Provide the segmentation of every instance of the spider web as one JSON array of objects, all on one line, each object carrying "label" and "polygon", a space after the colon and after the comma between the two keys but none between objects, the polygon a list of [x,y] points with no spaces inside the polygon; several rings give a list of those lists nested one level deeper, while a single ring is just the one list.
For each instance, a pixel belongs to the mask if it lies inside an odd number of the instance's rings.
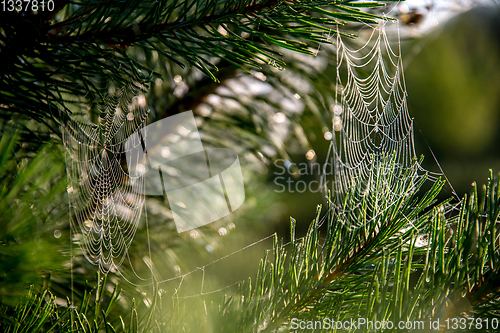
[{"label": "spider web", "polygon": [[413,128],[413,121],[408,112],[401,54],[394,52],[389,43],[384,23],[377,28],[373,30],[369,39],[361,48],[353,50],[346,45],[339,34],[337,40],[337,104],[333,106],[333,132],[338,140],[333,140],[337,177],[337,192],[346,193],[349,189],[353,179],[367,180],[375,166],[388,156],[395,155],[396,163],[399,168],[408,169],[412,167],[416,156],[414,147]]},{"label": "spider web", "polygon": [[[403,186],[409,181],[415,186],[424,176],[431,180],[435,180],[435,174],[424,170],[420,165],[415,152],[413,120],[408,112],[407,97],[398,27],[397,28],[398,37],[396,50],[391,46],[386,29],[387,22],[383,22],[376,26],[371,26],[363,32],[370,33],[365,43],[360,46],[351,46],[337,33],[337,54],[335,103],[331,106],[332,116],[331,142],[326,163],[332,163],[334,170],[334,178],[332,189],[338,213],[345,215],[351,210],[345,208],[359,206],[359,197],[368,194],[369,190],[377,188],[376,194],[385,196],[374,201],[383,200],[387,208],[401,198],[393,192],[395,188]],[[371,221],[366,221],[350,227],[357,228]],[[324,188],[326,192],[326,175],[323,175]],[[349,204],[341,207],[347,197]]]},{"label": "spider web", "polygon": [[104,273],[117,270],[126,257],[128,249],[134,237],[142,215],[145,202],[143,178],[131,177],[122,166],[123,155],[125,151],[125,141],[135,132],[144,126],[148,113],[143,87],[134,83],[130,83],[120,89],[107,95],[103,103],[97,106],[100,115],[96,124],[82,117],[75,117],[62,127],[63,141],[66,151],[66,159],[71,228],[84,255],[89,262],[98,266],[100,271]]}]

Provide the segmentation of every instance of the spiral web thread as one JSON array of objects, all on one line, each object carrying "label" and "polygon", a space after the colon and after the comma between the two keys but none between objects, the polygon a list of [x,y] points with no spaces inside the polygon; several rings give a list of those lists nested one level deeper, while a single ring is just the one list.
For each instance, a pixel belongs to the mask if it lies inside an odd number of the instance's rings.
[{"label": "spiral web thread", "polygon": [[98,106],[99,113],[104,116],[98,118],[98,124],[75,117],[62,128],[63,140],[66,151],[66,158],[71,229],[82,251],[87,260],[98,267],[102,273],[116,271],[127,257],[129,248],[137,229],[143,213],[145,201],[143,179],[131,177],[122,166],[123,157],[126,149],[125,142],[132,134],[144,126],[149,112],[143,92],[145,88],[135,83],[130,83],[117,91],[108,94],[103,104]]}]

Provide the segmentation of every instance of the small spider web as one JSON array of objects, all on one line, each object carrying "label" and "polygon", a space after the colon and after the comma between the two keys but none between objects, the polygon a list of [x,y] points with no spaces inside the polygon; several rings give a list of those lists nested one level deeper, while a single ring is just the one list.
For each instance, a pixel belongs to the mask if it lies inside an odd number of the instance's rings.
[{"label": "small spider web", "polygon": [[144,94],[144,88],[133,83],[129,84],[108,95],[103,104],[98,106],[100,114],[97,125],[83,118],[75,117],[62,127],[63,141],[66,152],[66,158],[71,228],[86,259],[91,263],[98,266],[102,274],[115,270],[123,263],[144,211],[145,198],[143,194],[144,179],[131,177],[122,166],[123,157],[125,152],[125,141],[135,132],[144,126],[149,112]]}]

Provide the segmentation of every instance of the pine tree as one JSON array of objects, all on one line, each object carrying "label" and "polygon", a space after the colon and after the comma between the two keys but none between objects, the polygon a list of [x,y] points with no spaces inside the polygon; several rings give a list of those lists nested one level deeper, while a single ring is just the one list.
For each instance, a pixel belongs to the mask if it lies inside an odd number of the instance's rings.
[{"label": "pine tree", "polygon": [[[61,229],[68,237],[66,185],[60,128],[79,115],[98,123],[110,91],[128,85],[147,92],[148,105],[152,106],[152,121],[187,110],[195,109],[205,122],[204,129],[212,143],[234,147],[269,160],[276,156],[289,157],[295,144],[310,149],[308,138],[316,129],[300,125],[312,119],[320,127],[328,122],[321,110],[328,107],[328,86],[336,81],[303,59],[313,59],[319,46],[327,48],[336,33],[354,38],[360,24],[373,24],[388,19],[377,10],[385,4],[369,1],[315,1],[277,0],[207,1],[203,0],[111,1],[42,1],[21,3],[6,1],[0,16],[0,59],[3,65],[0,83],[0,112],[1,116],[0,165],[1,255],[0,327],[6,332],[208,332],[269,332],[318,330],[317,321],[334,325],[338,322],[366,320],[362,326],[349,326],[349,331],[372,331],[367,323],[386,325],[377,331],[411,331],[415,326],[402,329],[387,326],[387,322],[421,325],[430,331],[430,322],[440,321],[440,328],[497,331],[499,250],[496,224],[500,213],[500,185],[492,173],[481,192],[475,184],[470,195],[457,202],[436,200],[444,182],[437,180],[428,191],[420,190],[426,179],[413,186],[411,175],[401,173],[395,195],[400,200],[390,204],[385,200],[387,188],[373,185],[363,194],[354,189],[341,204],[332,199],[325,216],[320,207],[304,238],[296,236],[296,220],[290,220],[290,242],[285,243],[275,236],[273,249],[263,258],[255,276],[227,292],[190,299],[177,299],[167,308],[157,288],[146,306],[120,294],[119,287],[109,288],[112,277],[98,276],[96,284],[93,272],[70,274],[65,267],[70,244],[59,250],[54,227]],[[293,97],[301,79],[314,91],[303,98],[311,113],[299,116],[282,108],[269,94],[250,100],[228,97],[238,105],[233,109],[206,102],[228,82],[244,75],[266,82],[273,91]],[[296,134],[277,141],[267,119],[279,112],[284,112]],[[380,168],[392,171],[374,175],[374,185],[397,172],[389,159]],[[336,203],[355,213],[344,215],[334,213]],[[30,283],[36,286],[21,300],[18,296]],[[355,230],[348,227],[361,221],[373,221]],[[135,289],[120,282],[130,296]],[[261,100],[273,107],[263,111]],[[80,262],[81,272],[89,267]],[[379,207],[375,209],[359,209],[355,207]],[[136,293],[137,301],[146,299]]]}]

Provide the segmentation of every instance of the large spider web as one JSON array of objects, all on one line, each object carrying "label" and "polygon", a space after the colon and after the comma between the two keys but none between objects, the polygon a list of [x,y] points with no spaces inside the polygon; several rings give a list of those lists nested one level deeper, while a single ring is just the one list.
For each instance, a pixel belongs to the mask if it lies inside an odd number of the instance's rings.
[{"label": "large spider web", "polygon": [[337,104],[333,106],[333,132],[337,140],[333,140],[337,183],[337,192],[344,193],[348,191],[352,183],[352,179],[361,180],[369,179],[375,165],[391,155],[395,155],[396,163],[400,168],[412,168],[416,156],[414,146],[413,121],[408,112],[401,54],[400,50],[396,53],[390,46],[384,23],[373,30],[367,42],[360,49],[350,49],[339,35],[337,39]]},{"label": "large spider web", "polygon": [[90,263],[98,266],[100,271],[104,273],[117,270],[127,256],[127,252],[137,230],[143,211],[145,200],[143,178],[130,176],[122,166],[126,140],[135,132],[144,126],[149,111],[146,107],[146,102],[142,87],[132,82],[117,91],[108,94],[104,103],[98,106],[99,116],[96,124],[82,117],[75,117],[62,128],[63,140],[66,151],[66,159],[71,227],[83,253]]}]

